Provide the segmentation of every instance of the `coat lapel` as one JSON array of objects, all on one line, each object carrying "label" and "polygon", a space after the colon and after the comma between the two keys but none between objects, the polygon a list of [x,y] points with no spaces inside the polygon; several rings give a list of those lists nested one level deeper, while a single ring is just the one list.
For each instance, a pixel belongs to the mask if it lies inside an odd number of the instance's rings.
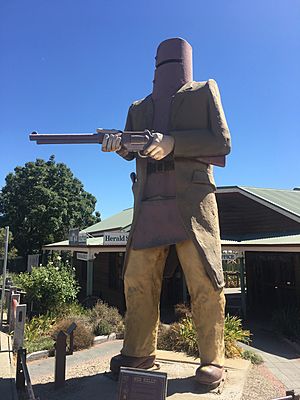
[{"label": "coat lapel", "polygon": [[194,83],[193,81],[189,82],[188,82],[179,89],[173,97],[172,101],[171,114],[170,119],[172,127],[173,126],[177,114],[184,101],[184,93],[192,89],[193,89]]}]

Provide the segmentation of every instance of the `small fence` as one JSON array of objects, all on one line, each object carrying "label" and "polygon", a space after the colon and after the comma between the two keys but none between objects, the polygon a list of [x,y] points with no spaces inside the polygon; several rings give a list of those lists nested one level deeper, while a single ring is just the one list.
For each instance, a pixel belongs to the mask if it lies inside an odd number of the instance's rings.
[{"label": "small fence", "polygon": [[16,386],[18,393],[22,395],[23,399],[24,397],[28,400],[39,400],[39,398],[35,397],[31,382],[29,373],[26,362],[26,349],[20,348],[19,347],[17,354],[16,380]]},{"label": "small fence", "polygon": [[[61,330],[57,336],[55,347],[55,387],[57,388],[62,387],[65,383],[66,358],[67,355],[72,355],[73,353],[74,330],[76,329],[77,325],[73,322],[69,327],[66,332]],[[69,336],[69,347],[67,350],[67,339]]]},{"label": "small fence", "polygon": [[286,396],[274,399],[272,400],[299,400],[300,398],[300,396],[299,395],[295,395],[295,394],[294,390],[289,390],[291,391],[286,391]]}]

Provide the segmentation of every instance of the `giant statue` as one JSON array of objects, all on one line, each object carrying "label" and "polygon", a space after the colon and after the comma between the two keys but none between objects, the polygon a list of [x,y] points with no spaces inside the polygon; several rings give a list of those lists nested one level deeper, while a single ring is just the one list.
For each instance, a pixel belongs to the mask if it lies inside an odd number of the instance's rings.
[{"label": "giant statue", "polygon": [[212,160],[222,158],[230,152],[230,136],[222,106],[217,83],[211,79],[201,82],[193,81],[192,60],[192,46],[182,38],[173,38],[164,41],[159,45],[155,59],[155,73],[152,93],[143,99],[133,103],[129,109],[125,131],[142,131],[146,129],[153,132],[153,141],[143,152],[131,153],[122,146],[118,135],[106,134],[102,144],[102,151],[115,151],[126,160],[136,160],[136,173],[131,174],[134,199],[134,216],[128,242],[124,270],[124,285],[127,311],[126,315],[124,344],[120,354],[112,358],[110,366],[112,372],[118,373],[121,366],[127,366],[147,369],[154,365],[155,360],[159,315],[159,304],[165,263],[171,244],[175,246],[185,277],[191,299],[192,314],[197,333],[201,364],[195,374],[196,381],[210,387],[218,385],[222,378],[224,362],[224,311],[225,303],[219,226],[213,172]]}]

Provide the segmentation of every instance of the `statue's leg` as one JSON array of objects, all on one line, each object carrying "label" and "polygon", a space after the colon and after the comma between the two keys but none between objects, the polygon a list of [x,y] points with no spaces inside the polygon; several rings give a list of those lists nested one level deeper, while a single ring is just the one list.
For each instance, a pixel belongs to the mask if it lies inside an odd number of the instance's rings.
[{"label": "statue's leg", "polygon": [[190,239],[179,243],[176,246],[179,259],[184,272],[187,284],[191,298],[192,314],[197,333],[201,362],[201,368],[196,372],[200,375],[200,369],[202,374],[199,381],[203,378],[203,384],[210,384],[219,381],[222,375],[222,368],[224,364],[224,336],[225,298],[223,289],[216,290],[206,272],[199,254],[194,244]]},{"label": "statue's leg", "polygon": [[123,348],[120,355],[115,357],[111,360],[111,370],[115,372],[121,366],[129,366],[146,368],[153,365],[155,358],[158,325],[159,321],[159,306],[164,267],[168,252],[168,245],[159,247],[140,250],[130,250],[128,262],[125,273],[124,280],[124,286],[126,303],[125,334]]}]

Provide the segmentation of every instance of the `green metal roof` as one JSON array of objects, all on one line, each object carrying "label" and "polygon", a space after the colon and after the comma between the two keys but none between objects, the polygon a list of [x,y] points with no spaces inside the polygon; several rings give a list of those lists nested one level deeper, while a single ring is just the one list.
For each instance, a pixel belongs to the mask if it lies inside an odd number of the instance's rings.
[{"label": "green metal roof", "polygon": [[92,234],[98,232],[110,231],[119,229],[124,230],[129,230],[125,228],[130,228],[131,222],[132,224],[133,212],[133,208],[128,208],[119,213],[112,216],[89,227],[81,231]]},{"label": "green metal roof", "polygon": [[[241,186],[234,186],[230,187],[222,187],[229,189],[239,189],[252,195],[263,201],[276,206],[283,210],[300,217],[300,190],[292,190],[276,189],[260,188]],[[121,230],[129,231],[132,222],[133,214],[133,208],[128,208],[110,217],[87,228],[82,231],[84,232],[92,234],[104,232],[104,231]]]},{"label": "green metal roof", "polygon": [[[296,235],[292,235],[268,238],[247,240],[242,241],[226,240],[221,240],[221,245],[227,247],[231,245],[234,246],[238,245],[239,246],[246,246],[253,245],[264,246],[262,245],[271,246],[269,245],[277,246],[292,245],[296,245],[300,246],[300,234]],[[88,238],[87,241],[87,247],[92,246],[103,246],[103,237],[97,237],[95,238]],[[62,247],[69,246],[69,240],[60,242],[54,243],[44,246],[45,248]],[[83,250],[86,246],[80,246]],[[79,247],[78,245],[73,247]]]},{"label": "green metal roof", "polygon": [[222,245],[275,245],[273,246],[280,245],[300,245],[300,234],[296,234],[298,235],[277,236],[275,237],[265,238],[246,240],[239,241],[227,240],[221,240]]},{"label": "green metal roof", "polygon": [[[243,191],[255,197],[259,200],[262,200],[279,208],[299,217],[300,217],[300,190],[294,190],[272,189],[237,186],[225,186],[218,189],[233,189]],[[133,208],[128,208],[110,217],[87,228],[81,231],[93,235],[101,235],[102,232],[109,231],[120,230],[129,231],[132,222],[133,214]],[[261,239],[257,239],[245,240],[241,242],[237,242],[228,240],[222,240],[222,244],[225,245],[233,244],[258,245],[300,245],[300,235],[289,235],[287,236],[279,236]],[[87,238],[87,246],[103,246],[103,237],[95,237],[93,238]],[[67,246],[69,245],[68,240],[50,244],[44,247]]]},{"label": "green metal roof", "polygon": [[249,193],[274,205],[299,217],[300,217],[300,190],[295,190],[273,189],[262,188],[244,187],[239,187]]}]

